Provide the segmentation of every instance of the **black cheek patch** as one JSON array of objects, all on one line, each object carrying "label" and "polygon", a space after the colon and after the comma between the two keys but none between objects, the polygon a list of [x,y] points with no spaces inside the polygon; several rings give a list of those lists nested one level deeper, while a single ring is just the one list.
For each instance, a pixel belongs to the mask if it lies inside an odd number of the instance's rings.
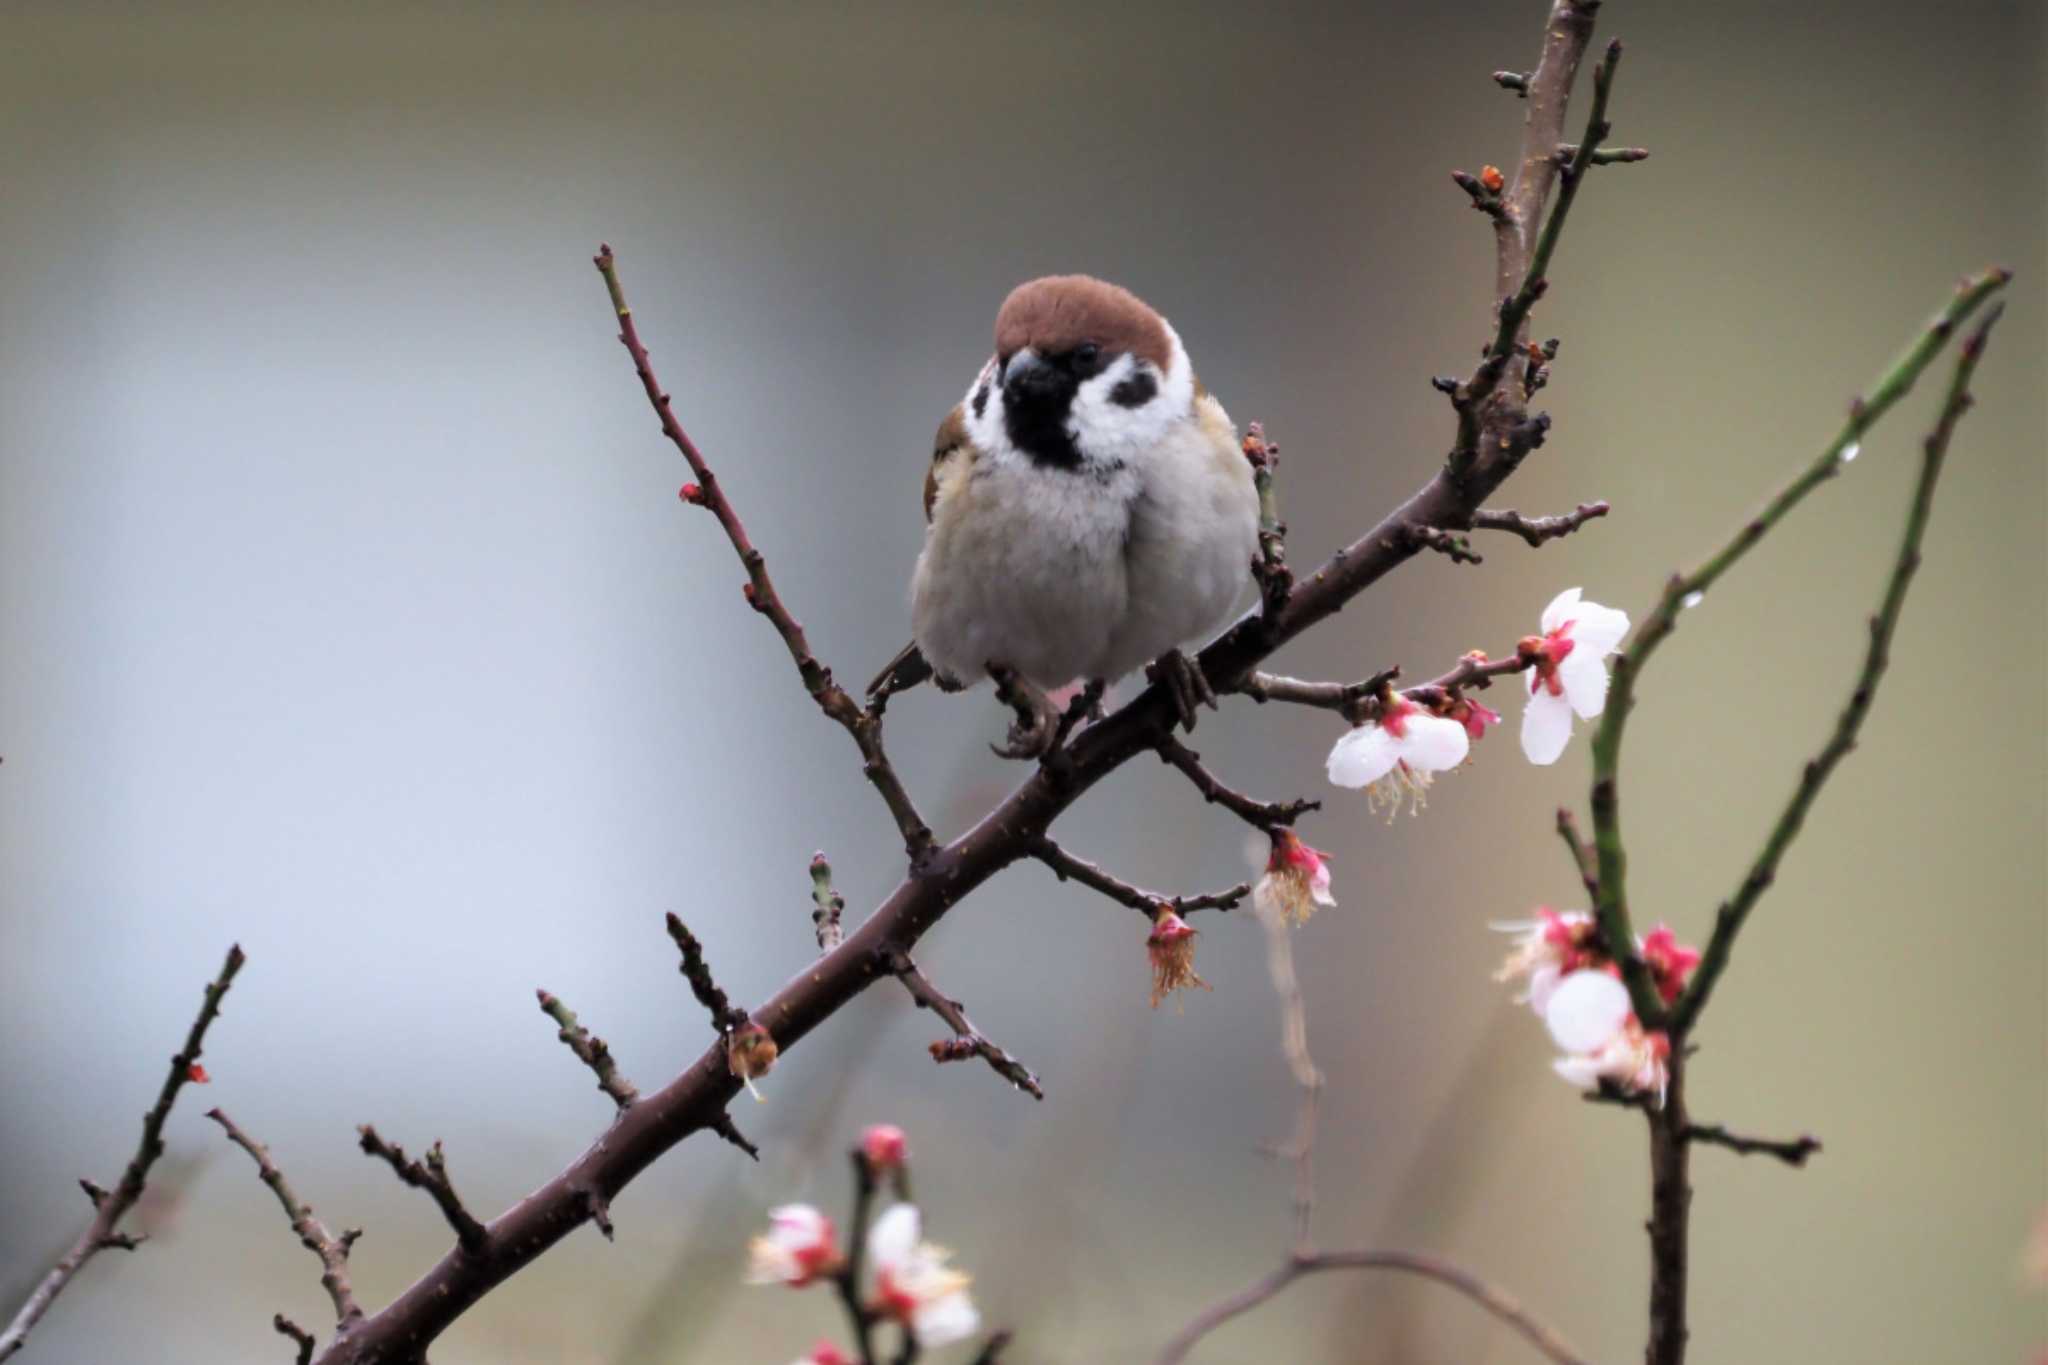
[{"label": "black cheek patch", "polygon": [[1142,369],[1115,385],[1109,396],[1112,402],[1122,407],[1134,409],[1142,406],[1151,401],[1157,394],[1157,384],[1150,372]]},{"label": "black cheek patch", "polygon": [[985,381],[976,391],[972,400],[972,408],[974,417],[978,420],[984,416],[990,394],[990,386]]}]

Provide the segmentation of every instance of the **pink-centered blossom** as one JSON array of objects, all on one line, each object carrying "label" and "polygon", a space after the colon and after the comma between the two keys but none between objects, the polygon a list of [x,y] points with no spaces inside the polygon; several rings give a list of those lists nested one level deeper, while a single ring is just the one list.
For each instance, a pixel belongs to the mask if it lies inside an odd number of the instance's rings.
[{"label": "pink-centered blossom", "polygon": [[1553,1062],[1557,1074],[1580,1089],[1595,1090],[1603,1080],[1613,1082],[1628,1092],[1654,1095],[1661,1106],[1668,1081],[1669,1040],[1664,1033],[1645,1031],[1632,1011],[1627,990],[1615,975],[1600,969],[1584,969],[1565,976],[1549,994],[1543,1017],[1556,1045],[1565,1055]]},{"label": "pink-centered blossom", "polygon": [[1625,612],[1582,599],[1580,588],[1572,588],[1556,596],[1541,615],[1542,635],[1528,637],[1519,644],[1520,656],[1534,660],[1523,673],[1529,693],[1521,730],[1521,744],[1530,762],[1541,765],[1555,763],[1571,737],[1573,713],[1588,721],[1603,712],[1608,684],[1606,658],[1616,650],[1631,624]]},{"label": "pink-centered blossom", "polygon": [[1209,986],[1194,970],[1193,964],[1197,931],[1169,907],[1162,906],[1155,915],[1153,927],[1147,938],[1147,948],[1153,979],[1150,1003],[1154,1009],[1168,996],[1177,991],[1196,988],[1208,990]]},{"label": "pink-centered blossom", "polygon": [[1515,1003],[1527,1003],[1541,1017],[1552,991],[1564,976],[1599,963],[1596,926],[1592,914],[1579,910],[1558,911],[1540,905],[1533,920],[1496,923],[1490,927],[1517,936],[1507,958],[1493,975],[1496,982],[1525,981],[1527,985]]},{"label": "pink-centered blossom", "polygon": [[752,1239],[749,1249],[750,1263],[747,1279],[748,1284],[783,1284],[793,1288],[804,1287],[837,1271],[842,1263],[832,1219],[811,1205],[791,1204],[769,1210],[770,1231]]},{"label": "pink-centered blossom", "polygon": [[967,1292],[971,1278],[945,1264],[950,1253],[922,1240],[920,1213],[914,1205],[897,1202],[877,1217],[869,1232],[867,1254],[875,1276],[872,1310],[905,1326],[922,1349],[936,1349],[970,1336],[979,1329],[980,1318]]},{"label": "pink-centered blossom", "polygon": [[1470,736],[1464,723],[1435,715],[1399,693],[1392,693],[1378,718],[1352,729],[1336,742],[1325,763],[1329,781],[1340,786],[1366,789],[1371,810],[1387,807],[1390,820],[1405,801],[1418,810],[1435,773],[1458,767],[1469,754]]},{"label": "pink-centered blossom", "polygon": [[1271,847],[1265,870],[1253,888],[1254,907],[1264,914],[1276,915],[1295,924],[1303,923],[1320,907],[1335,906],[1328,855],[1306,844],[1290,829],[1283,827],[1271,831]]},{"label": "pink-centered blossom", "polygon": [[856,1365],[855,1359],[828,1340],[821,1340],[814,1346],[809,1354],[797,1361],[792,1365]]},{"label": "pink-centered blossom", "polygon": [[1649,968],[1658,990],[1666,1005],[1674,1003],[1682,993],[1692,972],[1701,960],[1701,953],[1696,949],[1678,942],[1673,931],[1666,925],[1660,924],[1638,940],[1639,953]]}]

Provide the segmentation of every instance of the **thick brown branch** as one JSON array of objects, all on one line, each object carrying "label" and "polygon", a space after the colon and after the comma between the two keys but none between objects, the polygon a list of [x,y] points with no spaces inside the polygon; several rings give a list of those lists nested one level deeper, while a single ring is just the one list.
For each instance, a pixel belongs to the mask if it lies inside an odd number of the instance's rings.
[{"label": "thick brown branch", "polygon": [[359,1145],[365,1153],[385,1161],[402,1183],[425,1192],[432,1198],[455,1233],[459,1244],[466,1249],[474,1250],[481,1245],[485,1232],[483,1225],[466,1209],[453,1187],[447,1172],[441,1144],[438,1140],[429,1148],[424,1160],[408,1159],[401,1147],[385,1142],[371,1124],[359,1127]]},{"label": "thick brown branch", "polygon": [[1183,914],[1202,909],[1230,910],[1236,907],[1252,890],[1251,883],[1241,883],[1224,891],[1190,896],[1165,896],[1120,880],[1097,865],[1070,853],[1048,837],[1040,836],[1031,841],[1029,853],[1052,871],[1062,881],[1072,880],[1097,891],[1117,903],[1137,910],[1151,920],[1162,907]]},{"label": "thick brown branch", "polygon": [[1271,1274],[1212,1306],[1181,1331],[1157,1358],[1157,1365],[1176,1365],[1186,1358],[1198,1342],[1226,1322],[1274,1298],[1296,1280],[1307,1275],[1340,1270],[1389,1270],[1420,1276],[1453,1289],[1507,1325],[1556,1365],[1586,1365],[1585,1361],[1557,1333],[1527,1311],[1510,1295],[1468,1271],[1432,1257],[1397,1251],[1350,1250],[1317,1253],[1292,1257]]},{"label": "thick brown branch", "polygon": [[207,1117],[218,1123],[232,1141],[243,1148],[256,1162],[260,1178],[279,1200],[301,1242],[319,1258],[322,1266],[321,1282],[332,1300],[338,1322],[337,1343],[348,1336],[354,1323],[364,1316],[355,1298],[348,1273],[348,1254],[355,1240],[361,1235],[359,1229],[346,1229],[336,1236],[297,1197],[263,1145],[254,1140],[218,1107],[207,1112]]},{"label": "thick brown branch", "polygon": [[1612,508],[1605,500],[1579,504],[1573,513],[1555,516],[1530,518],[1514,510],[1496,509],[1482,509],[1473,515],[1473,528],[1505,531],[1521,536],[1531,547],[1539,546],[1548,540],[1572,534],[1590,520],[1606,516]]},{"label": "thick brown branch", "polygon": [[685,457],[697,481],[684,486],[682,500],[708,509],[720,523],[749,577],[743,591],[748,603],[769,620],[785,644],[807,691],[825,714],[848,731],[863,757],[863,772],[882,797],[898,827],[913,865],[921,864],[933,848],[933,836],[889,760],[883,744],[881,705],[864,710],[834,680],[831,671],[813,655],[802,627],[782,601],[767,570],[765,557],[751,542],[748,533],[705,458],[675,417],[668,392],[662,390],[625,299],[610,247],[602,245],[593,260],[606,285],[620,328],[619,339],[628,351],[663,432]]},{"label": "thick brown branch", "polygon": [[978,1056],[1001,1076],[1041,1101],[1045,1096],[1037,1077],[1013,1057],[979,1031],[965,1014],[960,1002],[945,995],[926,977],[905,952],[898,950],[891,954],[891,969],[920,1008],[930,1009],[954,1030],[955,1038],[931,1044],[934,1060],[941,1062],[955,1061]]},{"label": "thick brown branch", "polygon": [[666,916],[667,931],[680,952],[679,972],[690,984],[693,994],[710,1015],[715,1030],[722,1035],[748,1023],[748,1011],[733,1006],[725,992],[715,984],[704,956],[702,944],[673,912]]},{"label": "thick brown branch", "polygon": [[1221,805],[1246,822],[1264,831],[1295,824],[1306,812],[1320,809],[1320,801],[1304,799],[1281,803],[1261,802],[1226,785],[1201,764],[1199,755],[1168,731],[1154,745],[1162,760],[1183,773],[1208,803]]},{"label": "thick brown branch", "polygon": [[630,1108],[638,1098],[637,1088],[620,1073],[605,1041],[583,1028],[574,1012],[555,996],[541,988],[536,994],[540,1008],[559,1025],[558,1037],[595,1075],[599,1088],[612,1098],[621,1113]]},{"label": "thick brown branch", "polygon": [[164,1151],[161,1132],[179,1093],[186,1084],[205,1078],[198,1065],[206,1032],[219,1014],[222,1000],[246,959],[238,944],[231,947],[217,977],[205,989],[200,1009],[186,1035],[184,1046],[171,1058],[168,1073],[154,1104],[144,1115],[141,1141],[112,1192],[87,1179],[79,1182],[93,1204],[95,1215],[82,1233],[38,1283],[0,1335],[0,1361],[20,1351],[29,1334],[84,1264],[100,1251],[111,1248],[133,1250],[142,1238],[118,1232],[118,1225],[144,1193],[149,1170]]}]

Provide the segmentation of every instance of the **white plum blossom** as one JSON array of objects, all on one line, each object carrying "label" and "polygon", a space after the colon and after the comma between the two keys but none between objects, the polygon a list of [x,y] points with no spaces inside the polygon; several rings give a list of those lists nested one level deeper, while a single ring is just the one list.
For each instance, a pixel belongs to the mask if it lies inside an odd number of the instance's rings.
[{"label": "white plum blossom", "polygon": [[1471,739],[1464,723],[1435,715],[1396,692],[1390,696],[1378,719],[1351,729],[1336,742],[1325,763],[1329,779],[1334,785],[1367,789],[1369,806],[1376,811],[1385,804],[1391,820],[1405,800],[1418,809],[1435,773],[1457,768],[1468,757]]},{"label": "white plum blossom", "polygon": [[903,1324],[923,1350],[935,1349],[967,1338],[979,1330],[980,1318],[967,1292],[970,1277],[945,1265],[948,1252],[922,1240],[920,1213],[914,1205],[897,1202],[877,1217],[869,1232],[867,1254],[875,1273],[873,1311]]},{"label": "white plum blossom", "polygon": [[1595,1090],[1604,1079],[1634,1093],[1655,1095],[1661,1106],[1668,1080],[1669,1039],[1662,1033],[1647,1033],[1633,1014],[1627,988],[1609,971],[1588,968],[1566,975],[1549,994],[1543,1017],[1556,1045],[1565,1055],[1553,1063],[1557,1074],[1580,1090]]},{"label": "white plum blossom", "polygon": [[1544,766],[1556,762],[1570,738],[1573,714],[1589,720],[1603,713],[1608,683],[1606,660],[1618,647],[1630,627],[1627,613],[1582,599],[1580,588],[1571,588],[1555,597],[1541,616],[1542,635],[1528,637],[1520,643],[1519,655],[1533,661],[1524,674],[1529,694],[1521,729],[1521,744],[1530,762]]},{"label": "white plum blossom", "polygon": [[770,1231],[752,1239],[747,1283],[756,1285],[779,1284],[799,1289],[835,1272],[841,1263],[833,1220],[812,1205],[790,1204],[769,1211]]}]

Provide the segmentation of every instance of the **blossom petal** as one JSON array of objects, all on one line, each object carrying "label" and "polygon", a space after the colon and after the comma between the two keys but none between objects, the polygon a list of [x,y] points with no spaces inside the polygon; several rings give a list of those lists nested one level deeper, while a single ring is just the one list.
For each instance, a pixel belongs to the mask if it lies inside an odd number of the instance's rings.
[{"label": "blossom petal", "polygon": [[1418,713],[1407,718],[1407,732],[1399,746],[1400,756],[1413,767],[1431,771],[1447,771],[1460,765],[1470,752],[1470,735],[1461,723],[1446,718]]},{"label": "blossom petal", "polygon": [[1575,1087],[1584,1090],[1598,1089],[1600,1078],[1599,1064],[1593,1057],[1575,1056],[1558,1057],[1552,1064],[1557,1074]]},{"label": "blossom petal", "polygon": [[1562,979],[1560,968],[1546,963],[1530,970],[1525,1000],[1539,1017],[1545,1016],[1550,1000]]},{"label": "blossom petal", "polygon": [[1591,651],[1597,656],[1603,656],[1614,651],[1628,632],[1630,620],[1624,611],[1583,600],[1578,607],[1572,635],[1579,649]]},{"label": "blossom petal", "polygon": [[1559,1050],[1573,1054],[1593,1054],[1605,1047],[1624,1026],[1632,1011],[1628,991],[1619,980],[1603,971],[1583,970],[1569,974],[1550,992],[1544,1011],[1544,1020]]},{"label": "blossom petal", "polygon": [[1570,737],[1572,728],[1572,710],[1564,698],[1551,695],[1546,689],[1538,692],[1529,699],[1524,712],[1520,736],[1522,748],[1529,761],[1538,765],[1548,765],[1556,762],[1563,752]]},{"label": "blossom petal", "polygon": [[899,1202],[891,1206],[880,1215],[871,1226],[868,1237],[868,1252],[870,1260],[877,1266],[902,1262],[916,1250],[921,1238],[921,1219],[918,1209],[912,1204]]},{"label": "blossom petal", "polygon": [[1332,748],[1326,762],[1327,777],[1334,785],[1361,789],[1387,774],[1400,756],[1398,741],[1378,725],[1370,724],[1354,728],[1341,737]]},{"label": "blossom petal", "polygon": [[1576,616],[1583,589],[1575,587],[1559,593],[1544,610],[1541,617],[1541,629],[1546,634],[1556,631]]},{"label": "blossom petal", "polygon": [[1580,717],[1591,720],[1602,713],[1609,682],[1607,666],[1599,652],[1582,647],[1576,649],[1562,661],[1558,669],[1559,678],[1564,690],[1565,699]]},{"label": "blossom petal", "polygon": [[927,1349],[936,1349],[967,1338],[979,1331],[980,1317],[967,1293],[962,1290],[940,1296],[919,1307],[913,1316],[912,1330],[920,1346]]}]

